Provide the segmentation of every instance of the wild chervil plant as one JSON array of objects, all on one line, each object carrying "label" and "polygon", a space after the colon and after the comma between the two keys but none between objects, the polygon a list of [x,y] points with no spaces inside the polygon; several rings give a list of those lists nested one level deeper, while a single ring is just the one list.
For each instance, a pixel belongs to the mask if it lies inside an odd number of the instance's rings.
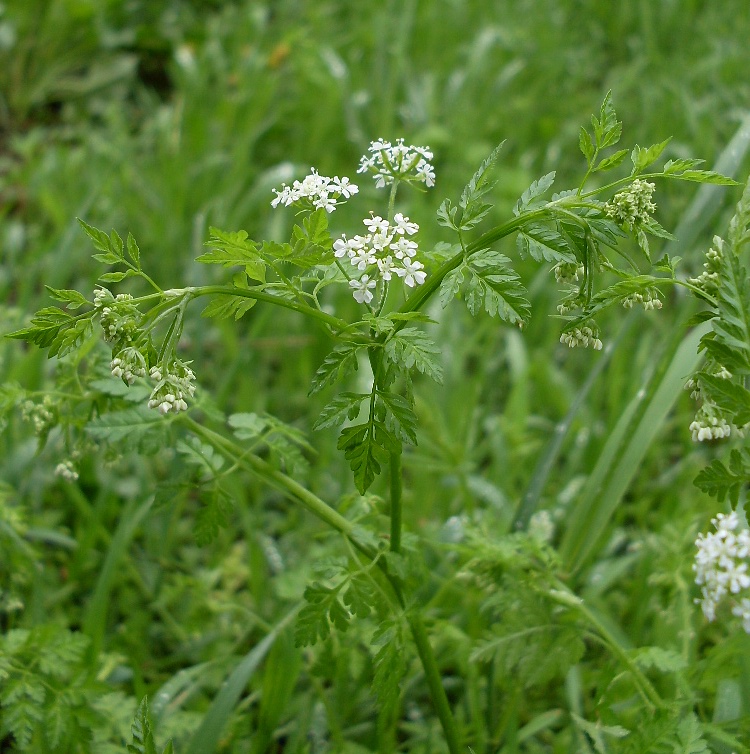
[{"label": "wild chervil plant", "polygon": [[[708,304],[714,328],[701,342],[708,361],[690,384],[702,404],[691,430],[698,441],[727,436],[750,422],[750,394],[743,384],[750,371],[750,294],[740,252],[749,239],[750,194],[746,191],[726,242],[716,239],[701,277],[687,281],[676,276],[677,259],[651,259],[649,238],[673,238],[656,220],[657,181],[671,180],[730,185],[734,181],[698,167],[700,160],[676,159],[654,169],[669,142],[614,151],[622,129],[608,94],[597,116],[579,134],[587,168],[579,187],[553,192],[555,173],[543,176],[522,193],[509,220],[478,235],[473,232],[492,208],[490,174],[502,145],[483,162],[456,202],[445,198],[436,213],[447,239],[431,249],[420,244],[419,223],[398,209],[401,190],[431,191],[438,180],[430,148],[379,139],[371,143],[356,172],[385,193],[379,207],[363,206],[361,227],[338,228],[335,211],[345,201],[364,203],[351,178],[322,176],[316,171],[275,191],[274,212],[295,212],[298,220],[287,243],[251,240],[246,232],[212,229],[207,250],[197,261],[236,270],[229,283],[164,289],[145,272],[137,241],[80,223],[96,248],[95,260],[115,270],[103,273],[92,298],[75,290],[48,290],[67,308],[49,307],[35,313],[29,326],[9,335],[35,344],[75,365],[64,397],[48,398],[23,406],[42,442],[54,426],[60,426],[69,450],[57,468],[61,478],[76,479],[76,459],[96,442],[154,448],[164,441],[166,426],[181,433],[180,450],[199,471],[197,482],[204,505],[194,526],[198,543],[209,542],[229,520],[233,503],[226,486],[227,469],[248,471],[320,519],[343,538],[339,557],[321,562],[296,618],[296,645],[309,646],[348,631],[372,648],[372,688],[379,704],[378,729],[393,731],[405,688],[423,676],[446,743],[432,742],[433,749],[457,753],[489,745],[495,732],[469,729],[446,689],[425,618],[427,573],[419,540],[402,529],[402,454],[419,439],[413,380],[416,372],[441,383],[440,349],[423,327],[432,321],[424,311],[436,296],[444,308],[460,297],[473,315],[484,313],[522,329],[532,315],[527,293],[508,256],[493,248],[502,239],[515,235],[518,255],[551,267],[563,292],[556,313],[564,345],[600,350],[607,338],[597,321],[603,310],[615,306],[661,309],[664,286],[682,285]],[[692,752],[708,750],[704,734],[740,749],[732,733],[701,723],[683,683],[684,666],[666,653],[635,656],[569,586],[550,540],[550,522],[540,513],[527,530],[496,540],[476,524],[463,531],[456,551],[463,560],[459,575],[482,595],[478,608],[488,628],[485,638],[467,650],[472,662],[490,662],[520,688],[567,674],[592,640],[608,649],[614,669],[602,686],[628,684],[631,692],[619,718],[594,723],[574,716],[573,722],[589,751],[644,751],[647,739]],[[340,428],[338,447],[348,461],[357,493],[366,495],[380,474],[387,474],[389,532],[381,531],[378,519],[349,506],[343,513],[294,479],[309,445],[298,430],[269,415],[239,414],[224,417],[212,406],[201,413],[201,358],[186,361],[178,350],[189,306],[203,297],[209,299],[202,316],[240,320],[255,305],[283,307],[314,320],[336,344],[312,377],[311,396],[361,371],[357,389],[340,390],[323,409],[314,428]],[[62,714],[49,694],[86,648],[76,643],[31,691],[22,667],[33,637],[19,628],[0,643],[3,724],[22,752],[41,742],[54,749],[75,734],[50,731],[49,717]],[[749,538],[738,513],[716,519],[717,533],[700,537],[696,571],[706,616],[712,619],[720,602],[732,598],[731,610],[750,626]],[[737,449],[728,468],[716,461],[698,478],[701,488],[735,503],[750,472],[750,455]],[[98,379],[83,387],[78,367],[92,350],[100,329],[111,351],[110,371],[121,383]],[[137,714],[131,751],[156,751],[145,702]],[[359,307],[353,322],[336,315],[337,290],[347,292]],[[147,285],[146,294],[116,293],[107,287],[131,279]],[[79,693],[69,705],[79,726],[88,697]],[[648,669],[675,673],[675,685],[653,683]],[[629,174],[606,183],[601,177],[629,160]],[[175,487],[166,484],[156,497],[169,498]],[[412,643],[421,666],[411,664]]]}]

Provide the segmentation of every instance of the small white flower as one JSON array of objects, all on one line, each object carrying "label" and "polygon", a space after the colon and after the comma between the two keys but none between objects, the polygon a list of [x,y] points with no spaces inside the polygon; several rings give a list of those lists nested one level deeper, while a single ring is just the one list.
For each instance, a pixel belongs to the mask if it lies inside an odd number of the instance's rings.
[{"label": "small white flower", "polygon": [[67,460],[57,464],[54,474],[70,482],[76,481],[79,477],[79,475],[72,460]]},{"label": "small white flower", "polygon": [[374,215],[370,219],[364,218],[363,223],[368,229],[370,233],[382,233],[387,235],[389,230],[389,225],[388,221],[377,215]]},{"label": "small white flower", "polygon": [[410,221],[408,217],[406,217],[401,213],[397,213],[394,217],[394,223],[396,232],[402,235],[404,234],[413,235],[419,230],[418,224]]},{"label": "small white flower", "polygon": [[392,256],[388,255],[387,257],[378,259],[377,263],[382,279],[389,282],[392,278],[392,274],[395,269],[395,265]]},{"label": "small white flower", "polygon": [[352,252],[350,256],[352,266],[356,266],[360,270],[364,270],[369,266],[376,263],[376,258],[373,254],[372,250],[366,247]]},{"label": "small white flower", "polygon": [[418,246],[417,243],[402,237],[395,243],[391,244],[391,248],[394,252],[394,256],[399,259],[403,259],[406,257],[412,258],[416,256]]},{"label": "small white flower", "polygon": [[358,186],[350,182],[350,178],[346,177],[340,179],[337,175],[332,180],[332,184],[333,190],[343,196],[347,199],[358,192]]},{"label": "small white flower", "polygon": [[366,274],[358,281],[356,280],[352,280],[348,283],[353,289],[353,298],[359,303],[370,303],[373,299],[372,289],[376,287],[377,282]]},{"label": "small white flower", "polygon": [[421,262],[412,260],[407,258],[402,260],[402,267],[396,269],[396,273],[404,279],[404,284],[409,287],[423,284],[426,278],[426,273],[422,271],[424,266]]}]

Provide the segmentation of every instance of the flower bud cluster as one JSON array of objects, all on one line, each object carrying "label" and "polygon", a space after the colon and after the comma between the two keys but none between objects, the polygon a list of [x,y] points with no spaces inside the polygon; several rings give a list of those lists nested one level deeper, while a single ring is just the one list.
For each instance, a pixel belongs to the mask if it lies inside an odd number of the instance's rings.
[{"label": "flower bud cluster", "polygon": [[429,161],[433,159],[433,154],[429,147],[408,146],[404,144],[404,139],[398,139],[395,144],[379,139],[370,143],[368,154],[361,157],[358,173],[373,173],[376,187],[380,188],[391,184],[395,181],[422,182],[428,187],[433,187],[435,183],[435,170]]},{"label": "flower bud cluster", "polygon": [[80,477],[72,460],[66,460],[56,465],[54,474],[70,482],[75,481]]},{"label": "flower bud cluster", "polygon": [[56,409],[54,400],[48,395],[45,395],[41,403],[36,403],[30,400],[25,401],[21,406],[22,418],[32,423],[35,434],[40,435],[50,429],[55,422],[56,418]]},{"label": "flower bud cluster", "polygon": [[663,305],[658,293],[657,289],[649,289],[642,293],[633,293],[625,297],[622,301],[623,308],[631,309],[637,304],[642,304],[645,311],[657,309],[661,309]]},{"label": "flower bud cluster", "polygon": [[187,410],[186,396],[192,397],[195,392],[195,375],[186,362],[177,360],[150,369],[150,377],[157,383],[152,392],[148,404],[149,408],[157,408],[164,416],[171,411],[176,412]]},{"label": "flower bud cluster", "polygon": [[693,441],[700,442],[707,440],[714,440],[729,437],[732,432],[732,427],[715,404],[705,402],[696,413],[694,421],[689,426]]},{"label": "flower bud cluster", "polygon": [[138,349],[131,347],[127,347],[120,351],[110,364],[111,373],[113,377],[120,378],[129,385],[133,384],[137,377],[146,377],[146,361],[143,355]]},{"label": "flower bud cluster", "polygon": [[714,236],[713,241],[713,245],[706,254],[706,261],[704,264],[704,272],[696,278],[690,278],[689,282],[702,290],[709,295],[713,295],[718,291],[720,271],[722,258],[724,251],[724,240],[718,236]]},{"label": "flower bud cluster", "polygon": [[301,181],[295,181],[291,187],[283,183],[281,190],[273,189],[277,197],[270,203],[274,208],[281,204],[288,206],[294,204],[309,209],[324,209],[329,213],[334,211],[342,196],[347,199],[358,192],[358,186],[350,182],[350,178],[328,177],[319,175],[313,167],[311,173]]},{"label": "flower bud cluster", "polygon": [[750,575],[748,575],[748,558],[750,558],[750,531],[745,527],[741,527],[739,517],[735,511],[727,515],[720,514],[711,521],[717,531],[706,534],[700,534],[696,541],[697,551],[693,568],[696,575],[696,583],[701,587],[702,599],[698,601],[707,620],[712,621],[716,619],[716,610],[719,604],[725,597],[729,597],[732,608],[732,614],[742,619],[744,630],[750,634]]},{"label": "flower bud cluster", "polygon": [[556,283],[564,283],[571,284],[579,281],[579,276],[583,276],[584,272],[584,266],[577,263],[561,262],[554,266],[553,270],[555,277]]},{"label": "flower bud cluster", "polygon": [[600,336],[600,330],[592,321],[589,326],[585,326],[581,328],[575,328],[569,331],[563,332],[560,337],[560,342],[565,344],[572,348],[580,346],[585,347],[590,347],[596,350],[601,350],[603,346]]},{"label": "flower bud cluster", "polygon": [[100,316],[100,322],[104,332],[105,339],[114,345],[113,350],[117,352],[132,343],[138,332],[141,320],[141,315],[130,294],[119,294],[115,297],[108,289],[100,288],[94,291],[94,305]]},{"label": "flower bud cluster", "polygon": [[418,244],[409,237],[417,233],[419,226],[400,213],[396,213],[392,224],[381,217],[372,215],[362,221],[370,233],[363,236],[357,235],[350,239],[344,235],[333,243],[334,256],[338,258],[348,257],[352,266],[361,271],[370,270],[358,280],[354,279],[350,280],[350,286],[353,290],[353,296],[358,303],[370,303],[374,296],[373,292],[379,281],[390,281],[395,275],[403,279],[405,286],[412,288],[423,283],[426,278],[423,264],[416,259]]},{"label": "flower bud cluster", "polygon": [[636,227],[649,222],[651,216],[657,207],[651,200],[655,187],[653,183],[636,179],[629,187],[615,195],[605,206],[605,213],[619,225],[632,231]]}]

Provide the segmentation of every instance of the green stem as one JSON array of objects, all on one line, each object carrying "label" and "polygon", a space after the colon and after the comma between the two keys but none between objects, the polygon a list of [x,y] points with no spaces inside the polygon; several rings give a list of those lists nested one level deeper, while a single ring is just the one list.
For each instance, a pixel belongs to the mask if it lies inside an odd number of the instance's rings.
[{"label": "green stem", "polygon": [[401,543],[402,517],[402,477],[401,452],[391,451],[389,460],[390,472],[390,548],[393,552],[400,553]]},{"label": "green stem", "polygon": [[412,634],[425,674],[426,679],[434,705],[443,729],[450,754],[460,754],[463,750],[460,743],[460,735],[449,704],[435,656],[420,614],[415,613],[407,617]]},{"label": "green stem", "polygon": [[298,301],[286,299],[259,291],[252,288],[245,289],[227,285],[208,285],[188,289],[193,298],[209,295],[225,295],[249,298],[284,307],[311,317],[320,321],[337,331],[345,331],[350,325],[345,321],[327,313],[316,309]]},{"label": "green stem", "polygon": [[558,591],[550,596],[560,603],[578,610],[593,627],[612,653],[616,655],[624,665],[628,668],[645,699],[658,709],[663,709],[667,706],[651,683],[617,640],[595,614],[588,608],[583,600],[576,595],[561,582],[557,582]]}]

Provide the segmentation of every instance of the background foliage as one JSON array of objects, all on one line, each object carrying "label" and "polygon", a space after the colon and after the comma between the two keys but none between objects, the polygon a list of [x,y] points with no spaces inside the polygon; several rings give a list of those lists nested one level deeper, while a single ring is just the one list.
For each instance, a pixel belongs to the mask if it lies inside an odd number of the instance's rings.
[{"label": "background foliage", "polygon": [[[748,172],[750,85],[746,74],[749,21],[742,2],[683,0],[610,4],[595,0],[488,3],[460,0],[399,3],[16,0],[0,5],[0,280],[3,332],[24,326],[26,314],[50,303],[43,287],[91,289],[98,273],[75,217],[137,237],[145,267],[164,288],[223,280],[221,270],[192,263],[213,227],[247,229],[253,238],[287,239],[292,217],[270,211],[271,188],[317,167],[325,174],[350,175],[369,139],[405,137],[436,152],[437,195],[409,195],[408,214],[420,222],[425,247],[447,239],[433,219],[439,197],[455,197],[482,160],[504,138],[490,221],[504,221],[531,180],[556,169],[558,185],[576,184],[585,168],[578,150],[579,129],[611,88],[628,142],[650,144],[671,136],[668,158],[699,156],[742,179]],[[691,484],[699,471],[728,447],[692,443],[687,429],[695,409],[681,387],[695,363],[699,333],[684,326],[696,306],[674,291],[659,314],[612,312],[601,322],[616,350],[599,355],[560,346],[554,275],[517,255],[511,238],[505,249],[531,293],[534,317],[523,333],[451,305],[430,333],[442,347],[444,385],[416,382],[419,445],[404,456],[406,529],[429,540],[424,596],[450,700],[474,751],[699,751],[707,739],[717,752],[737,750],[750,725],[748,639],[731,622],[706,626],[693,604],[691,562],[695,538],[718,504]],[[398,622],[375,635],[351,581],[353,621],[347,633],[304,649],[294,648],[293,613],[308,583],[334,578],[343,545],[249,474],[224,475],[205,450],[159,431],[125,429],[109,446],[93,430],[73,483],[53,473],[68,456],[55,418],[67,385],[75,386],[78,367],[6,340],[0,344],[2,430],[0,460],[0,748],[23,751],[147,751],[173,737],[177,752],[441,750],[440,733],[407,636]],[[257,306],[238,323],[191,319],[183,335],[184,357],[200,364],[201,411],[244,414],[267,441],[266,455],[298,448],[294,475],[349,516],[378,520],[385,512],[382,481],[364,498],[355,495],[332,430],[311,433],[328,394],[306,396],[311,379],[331,344],[294,314]],[[740,192],[710,186],[693,193],[684,185],[659,187],[657,218],[679,237],[653,252],[683,256],[686,272],[698,274],[712,233],[723,233]],[[593,620],[539,598],[538,562],[516,557],[534,547],[505,536],[537,510],[547,510],[555,527],[556,568],[592,610]],[[663,710],[642,723],[633,693],[595,626],[603,626],[663,695],[681,699],[679,726]],[[305,440],[275,432],[267,413],[293,426]],[[359,222],[358,210],[346,206],[335,215],[342,228]],[[191,493],[162,493],[186,477],[196,482]],[[523,638],[529,618],[543,630],[533,642]],[[94,369],[106,376],[107,351],[101,347]],[[93,399],[90,415],[71,418],[86,425],[102,407]],[[387,678],[408,678],[399,692]]]}]

